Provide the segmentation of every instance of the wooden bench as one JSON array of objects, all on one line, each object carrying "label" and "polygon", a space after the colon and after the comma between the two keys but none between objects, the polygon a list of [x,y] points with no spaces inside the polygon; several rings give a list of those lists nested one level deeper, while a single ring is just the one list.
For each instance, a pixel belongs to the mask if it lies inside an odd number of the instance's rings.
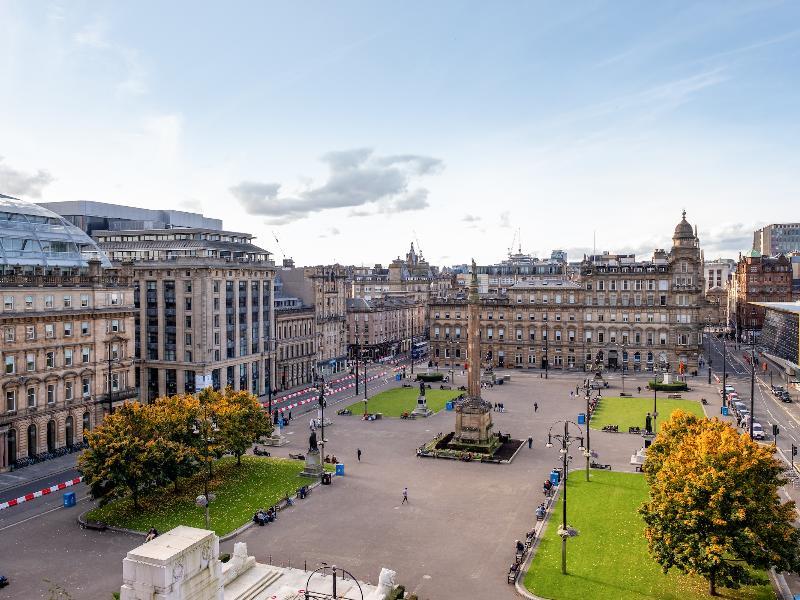
[{"label": "wooden bench", "polygon": [[87,529],[99,531],[104,531],[107,529],[107,525],[105,523],[97,521],[85,521],[80,524],[81,529]]},{"label": "wooden bench", "polygon": [[682,397],[682,395],[680,394],[674,393],[672,394],[668,394],[668,399],[681,399]]}]

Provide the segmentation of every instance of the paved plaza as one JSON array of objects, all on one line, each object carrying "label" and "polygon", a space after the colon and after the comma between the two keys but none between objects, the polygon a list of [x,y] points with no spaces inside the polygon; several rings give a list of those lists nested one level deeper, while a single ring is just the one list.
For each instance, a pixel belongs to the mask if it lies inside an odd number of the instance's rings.
[{"label": "paved plaza", "polygon": [[[366,422],[357,417],[333,416],[334,425],[326,429],[326,453],[334,453],[346,466],[346,477],[334,479],[333,485],[317,488],[307,499],[282,512],[277,522],[263,528],[254,527],[221,545],[221,552],[231,552],[235,541],[247,541],[249,553],[260,562],[314,568],[322,562],[344,567],[360,579],[375,583],[381,566],[397,570],[397,582],[424,598],[443,600],[461,598],[515,598],[517,593],[506,582],[506,573],[513,560],[513,545],[535,522],[534,511],[541,499],[541,484],[559,460],[558,450],[544,448],[548,427],[556,420],[575,417],[586,408],[583,400],[569,397],[583,374],[553,374],[545,381],[536,373],[511,371],[511,382],[483,392],[489,402],[504,402],[506,413],[493,412],[496,430],[520,439],[534,438],[533,450],[524,445],[512,464],[500,465],[417,458],[414,450],[437,433],[453,430],[454,413],[444,411],[427,419],[410,420],[388,419]],[[4,529],[0,519],[0,571],[12,578],[12,585],[0,592],[0,598],[46,598],[47,579],[64,587],[74,599],[106,598],[121,585],[122,560],[128,550],[142,543],[139,537],[109,532],[81,531],[75,520],[79,512],[89,508],[89,500],[80,502],[77,509],[60,509]],[[640,436],[592,432],[591,443],[601,462],[613,464],[614,470],[632,471],[628,458],[643,444]],[[307,419],[296,419],[286,432],[292,443],[272,453],[282,456],[305,450],[308,436]],[[715,403],[715,393],[697,378],[688,397],[707,397]],[[627,378],[626,391],[646,385],[646,378]],[[576,451],[573,468],[584,468],[584,458]],[[611,394],[620,392],[619,379],[612,379]],[[403,487],[408,487],[409,503],[401,505]],[[363,450],[361,463],[356,461],[356,448]],[[533,401],[540,405],[535,415]]]}]

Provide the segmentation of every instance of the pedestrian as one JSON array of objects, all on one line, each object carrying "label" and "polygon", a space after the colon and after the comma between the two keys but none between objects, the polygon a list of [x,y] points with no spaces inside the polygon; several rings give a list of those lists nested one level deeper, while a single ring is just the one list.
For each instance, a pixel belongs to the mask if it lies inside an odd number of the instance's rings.
[{"label": "pedestrian", "polygon": [[408,498],[408,488],[404,487],[402,494],[402,500],[401,505],[407,503],[409,503]]},{"label": "pedestrian", "polygon": [[362,452],[360,448],[358,448],[357,451],[357,458],[360,463],[361,459]]},{"label": "pedestrian", "polygon": [[538,403],[536,402],[534,402],[534,412],[536,413],[538,410]]},{"label": "pedestrian", "polygon": [[533,438],[530,436],[529,435],[528,442],[528,446],[530,450],[532,448]]},{"label": "pedestrian", "polygon": [[579,392],[579,387],[577,384],[576,387],[575,394],[577,395]]},{"label": "pedestrian", "polygon": [[572,399],[574,397],[575,393],[571,391],[570,392],[570,398]]}]

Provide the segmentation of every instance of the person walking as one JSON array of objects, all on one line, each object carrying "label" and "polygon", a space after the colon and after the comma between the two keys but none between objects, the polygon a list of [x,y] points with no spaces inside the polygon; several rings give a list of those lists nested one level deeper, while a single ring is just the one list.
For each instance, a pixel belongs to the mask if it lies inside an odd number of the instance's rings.
[{"label": "person walking", "polygon": [[361,460],[361,458],[362,452],[360,448],[357,448],[357,458],[359,463]]},{"label": "person walking", "polygon": [[534,402],[534,411],[535,413],[538,412],[538,403],[536,402]]},{"label": "person walking", "polygon": [[402,494],[402,500],[401,505],[407,503],[409,503],[408,498],[408,488],[404,487]]},{"label": "person walking", "polygon": [[527,442],[528,440],[528,448],[531,449],[532,447],[533,440],[532,436],[529,436]]}]

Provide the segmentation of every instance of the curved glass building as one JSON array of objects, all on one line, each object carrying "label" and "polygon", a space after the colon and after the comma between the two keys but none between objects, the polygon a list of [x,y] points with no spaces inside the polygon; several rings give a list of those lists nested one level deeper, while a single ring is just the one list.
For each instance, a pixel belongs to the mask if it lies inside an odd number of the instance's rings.
[{"label": "curved glass building", "polygon": [[24,267],[42,267],[46,270],[69,270],[87,267],[90,259],[98,259],[103,267],[111,267],[111,263],[93,240],[79,228],[67,222],[64,218],[53,212],[35,204],[0,194],[0,272],[7,271],[17,266]]}]

